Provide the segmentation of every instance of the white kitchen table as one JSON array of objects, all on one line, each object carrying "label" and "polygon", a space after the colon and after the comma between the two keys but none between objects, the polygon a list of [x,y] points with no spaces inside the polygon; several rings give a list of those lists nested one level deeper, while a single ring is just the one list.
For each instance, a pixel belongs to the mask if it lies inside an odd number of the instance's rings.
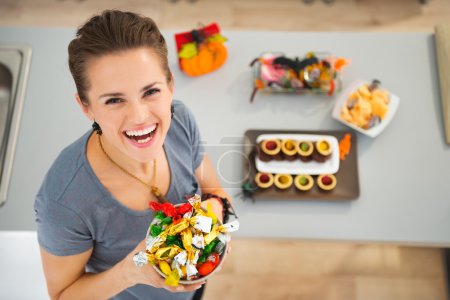
[{"label": "white kitchen table", "polygon": [[[187,77],[179,71],[176,61],[173,31],[166,31],[171,65],[175,78],[175,97],[185,102],[195,114],[208,152],[217,166],[223,184],[232,196],[238,192],[243,176],[242,138],[246,129],[278,129],[313,130],[348,129],[330,117],[335,98],[287,95],[258,95],[252,104],[248,101],[252,90],[252,74],[248,64],[263,51],[281,51],[290,56],[302,55],[311,50],[328,52],[350,59],[353,63],[343,71],[344,88],[356,78],[381,80],[383,86],[400,96],[400,106],[395,117],[384,132],[374,139],[358,134],[360,197],[354,201],[288,201],[279,199],[251,202],[235,198],[234,203],[241,222],[241,229],[234,235],[241,237],[283,238],[333,240],[363,242],[385,242],[398,244],[448,247],[450,243],[450,147],[445,144],[434,45],[434,35],[429,33],[317,33],[287,32],[223,32],[228,39],[229,58],[225,65],[214,73],[196,78]],[[0,42],[26,42],[33,47],[33,56],[7,203],[0,210],[0,230],[35,230],[33,205],[34,197],[49,166],[61,150],[91,127],[74,100],[75,89],[67,65],[67,45],[74,35],[74,29],[0,28]]]}]

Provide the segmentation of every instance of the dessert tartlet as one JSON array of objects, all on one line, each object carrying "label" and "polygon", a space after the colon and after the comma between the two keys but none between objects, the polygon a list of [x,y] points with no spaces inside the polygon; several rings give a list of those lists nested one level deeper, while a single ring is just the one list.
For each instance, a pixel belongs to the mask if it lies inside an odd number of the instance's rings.
[{"label": "dessert tartlet", "polygon": [[294,140],[288,139],[286,139],[281,141],[281,149],[285,159],[289,161],[292,161],[296,159],[297,151],[296,147],[296,143]]},{"label": "dessert tartlet", "polygon": [[292,176],[289,174],[276,174],[274,177],[274,183],[277,188],[282,189],[286,189],[292,186],[293,180]]},{"label": "dessert tartlet", "polygon": [[258,155],[260,160],[265,162],[273,160],[282,160],[283,156],[281,152],[281,141],[277,139],[273,139],[269,140],[264,140],[258,144]]},{"label": "dessert tartlet", "polygon": [[255,182],[258,187],[266,189],[272,186],[274,182],[274,178],[272,174],[268,173],[264,173],[258,172],[255,176]]},{"label": "dessert tartlet", "polygon": [[319,162],[324,162],[331,157],[332,149],[332,148],[329,142],[325,140],[319,140],[315,142],[315,145],[314,150],[312,155],[313,159]]},{"label": "dessert tartlet", "polygon": [[331,174],[324,174],[317,177],[317,184],[322,190],[329,191],[335,188],[337,181],[335,176]]},{"label": "dessert tartlet", "polygon": [[314,179],[309,175],[304,175],[300,174],[295,177],[294,182],[296,188],[302,191],[309,191],[314,185]]},{"label": "dessert tartlet", "polygon": [[263,152],[269,155],[273,156],[277,154],[281,151],[281,144],[280,140],[276,139],[273,139],[269,140],[265,140],[261,142],[261,148]]},{"label": "dessert tartlet", "polygon": [[311,141],[300,141],[296,144],[297,148],[297,152],[299,156],[302,161],[307,162],[312,160],[312,156],[314,149],[314,147]]}]

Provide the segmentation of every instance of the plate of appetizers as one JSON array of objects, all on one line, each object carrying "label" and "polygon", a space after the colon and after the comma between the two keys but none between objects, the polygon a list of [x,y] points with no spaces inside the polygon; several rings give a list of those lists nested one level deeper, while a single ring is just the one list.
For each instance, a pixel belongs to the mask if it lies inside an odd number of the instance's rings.
[{"label": "plate of appetizers", "polygon": [[307,174],[311,175],[328,174],[335,174],[339,169],[339,145],[336,137],[330,135],[308,134],[263,134],[256,137],[257,153],[255,157],[256,169],[261,172],[279,174]]},{"label": "plate of appetizers", "polygon": [[[357,148],[357,133],[347,130],[332,130],[314,131],[292,130],[270,130],[250,129],[244,133],[244,154],[248,159],[244,160],[243,172],[248,187],[253,187],[251,197],[255,200],[314,200],[345,201],[358,199],[360,193],[358,169]],[[316,171],[308,174],[304,166],[288,167],[284,169],[277,168],[276,160],[267,162],[265,157],[259,158],[263,140],[277,139],[282,140],[308,139],[314,146],[314,142],[325,139],[330,144],[333,152],[326,162],[338,169],[334,174],[322,166],[321,172]],[[268,170],[260,170],[262,163],[271,164]],[[279,146],[265,142],[267,147],[273,150]],[[298,158],[291,161],[285,163],[304,163]],[[296,148],[286,142],[284,148]],[[301,150],[307,153],[311,151],[304,146]],[[333,163],[332,159],[338,159],[339,164]],[[278,171],[286,171],[284,174]],[[332,156],[335,152],[337,157]],[[331,141],[336,140],[337,144]]]}]

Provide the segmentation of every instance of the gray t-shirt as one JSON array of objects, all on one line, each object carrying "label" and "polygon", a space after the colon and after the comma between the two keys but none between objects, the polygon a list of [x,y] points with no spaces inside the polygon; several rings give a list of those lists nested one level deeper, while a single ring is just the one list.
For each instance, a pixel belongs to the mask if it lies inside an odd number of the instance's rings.
[{"label": "gray t-shirt", "polygon": [[[92,255],[87,263],[86,271],[96,273],[105,271],[120,261],[144,239],[150,222],[153,218],[153,213],[150,209],[145,211],[134,211],[121,204],[101,183],[93,171],[86,157],[86,144],[93,131],[89,131],[71,145],[64,149],[50,168],[36,197],[35,205],[38,239],[40,246],[54,255],[63,256],[78,254],[93,248]],[[200,142],[200,134],[192,114],[182,102],[173,100],[175,113],[164,143],[164,148],[169,164],[171,177],[169,189],[166,197],[173,203],[186,202],[185,195],[201,192],[194,172],[203,159],[203,148]],[[158,289],[145,285],[136,285],[116,295],[113,299],[191,299],[193,293],[172,293],[164,289]]]}]

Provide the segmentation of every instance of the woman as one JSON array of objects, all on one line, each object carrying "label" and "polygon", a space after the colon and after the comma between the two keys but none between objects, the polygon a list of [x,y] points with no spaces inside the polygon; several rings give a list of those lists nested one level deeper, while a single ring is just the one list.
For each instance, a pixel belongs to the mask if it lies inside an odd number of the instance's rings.
[{"label": "woman", "polygon": [[182,285],[170,288],[152,267],[136,267],[133,262],[133,254],[145,248],[144,238],[153,214],[149,209],[149,201],[164,201],[168,199],[173,203],[185,202],[185,195],[201,192],[214,194],[208,199],[217,215],[222,216],[222,203],[226,197],[208,157],[202,153],[199,131],[189,110],[180,101],[172,101],[174,88],[173,77],[168,66],[165,40],[152,20],[129,12],[106,11],[91,19],[78,30],[76,38],[69,45],[69,64],[77,89],[76,99],[83,112],[93,123],[94,131],[89,131],[62,152],[51,167],[36,198],[35,207],[41,253],[49,293],[52,299],[178,299],[191,299],[194,293],[202,285]]}]

